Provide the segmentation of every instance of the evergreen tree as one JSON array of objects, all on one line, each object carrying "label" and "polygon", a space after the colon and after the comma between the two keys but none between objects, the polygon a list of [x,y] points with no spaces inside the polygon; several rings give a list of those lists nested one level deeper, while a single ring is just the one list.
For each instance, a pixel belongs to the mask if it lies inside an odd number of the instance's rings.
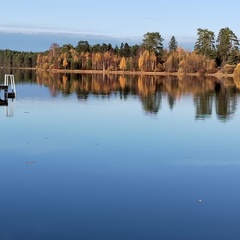
[{"label": "evergreen tree", "polygon": [[126,44],[121,44],[120,51],[120,56],[123,57],[123,56],[126,57],[130,57],[131,53],[131,49],[129,45],[127,44],[129,43],[124,43]]},{"label": "evergreen tree", "polygon": [[114,49],[114,54],[120,55],[119,54],[120,49],[119,48],[117,44]]},{"label": "evergreen tree", "polygon": [[140,46],[136,44],[132,46],[131,49],[131,57],[133,57],[137,56],[138,52],[139,52]]},{"label": "evergreen tree", "polygon": [[163,48],[163,43],[164,39],[161,36],[159,32],[147,32],[144,36],[144,37],[142,45],[144,48],[150,52],[156,52],[154,53],[158,56],[162,54]]},{"label": "evergreen tree", "polygon": [[198,34],[198,38],[195,44],[195,46],[194,48],[197,52],[199,54],[210,57],[211,58],[215,58],[216,54],[215,45],[215,36],[213,32],[208,30],[209,29],[204,29],[198,28],[197,31],[198,31],[197,36]]},{"label": "evergreen tree", "polygon": [[101,47],[100,48],[100,52],[102,52],[103,53],[108,51],[109,50],[109,46],[105,43],[102,43]]},{"label": "evergreen tree", "polygon": [[238,46],[239,48],[239,42],[236,35],[234,34],[232,30],[231,31],[228,27],[226,28],[222,28],[219,33],[218,35],[217,42],[217,53],[218,61],[220,65],[231,64],[235,64],[237,60],[239,51]]},{"label": "evergreen tree", "polygon": [[88,42],[89,41],[79,41],[76,47],[75,46],[76,51],[81,52],[90,52],[90,46]]},{"label": "evergreen tree", "polygon": [[100,44],[96,44],[92,46],[92,52],[94,53],[101,52],[101,45]]},{"label": "evergreen tree", "polygon": [[175,51],[177,49],[178,45],[178,44],[174,36],[172,36],[169,43],[169,51],[172,52],[170,51]]}]

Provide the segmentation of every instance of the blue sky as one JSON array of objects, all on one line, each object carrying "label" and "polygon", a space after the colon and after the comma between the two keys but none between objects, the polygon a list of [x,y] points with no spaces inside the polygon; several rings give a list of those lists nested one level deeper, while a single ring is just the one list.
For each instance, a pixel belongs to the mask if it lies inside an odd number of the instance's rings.
[{"label": "blue sky", "polygon": [[158,32],[166,39],[174,35],[177,40],[192,41],[192,38],[197,38],[197,28],[206,28],[214,32],[216,37],[221,28],[228,27],[240,38],[240,23],[239,18],[240,0],[234,0],[223,1],[215,0],[204,0],[200,1],[180,0],[120,0],[116,1],[104,0],[23,0],[1,0],[0,28],[0,32],[36,34],[42,33],[47,34],[71,34],[83,36],[91,35],[112,38],[137,40],[142,39],[145,32]]}]

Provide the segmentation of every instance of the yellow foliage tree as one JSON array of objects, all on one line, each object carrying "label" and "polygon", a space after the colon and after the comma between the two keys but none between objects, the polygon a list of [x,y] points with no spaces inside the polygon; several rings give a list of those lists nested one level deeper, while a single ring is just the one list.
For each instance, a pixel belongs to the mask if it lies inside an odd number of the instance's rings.
[{"label": "yellow foliage tree", "polygon": [[96,67],[98,70],[99,66],[101,66],[102,60],[102,54],[99,52],[95,54],[95,57]]},{"label": "yellow foliage tree", "polygon": [[176,49],[178,50],[172,51],[170,52],[166,60],[163,65],[165,70],[168,72],[177,72],[179,68],[179,63],[185,58],[188,53],[181,48]]},{"label": "yellow foliage tree", "polygon": [[63,62],[63,66],[66,70],[67,64],[68,66],[68,62],[66,58],[66,57],[64,57]]},{"label": "yellow foliage tree", "polygon": [[237,88],[240,89],[240,62],[236,67],[233,73],[234,75],[233,74],[234,78],[234,81],[236,85]]},{"label": "yellow foliage tree", "polygon": [[113,57],[113,61],[114,67],[113,65],[114,70],[118,70],[119,64],[120,66],[121,57],[117,56],[119,55],[114,55]]},{"label": "yellow foliage tree", "polygon": [[111,56],[110,52],[106,51],[108,52],[104,52],[103,57],[103,70],[108,69],[110,64]]},{"label": "yellow foliage tree", "polygon": [[157,59],[152,57],[154,56],[150,55],[149,51],[145,50],[142,54],[140,54],[138,62],[138,65],[141,71],[147,71],[151,70],[151,61],[153,61],[153,62]]},{"label": "yellow foliage tree", "polygon": [[236,77],[240,78],[240,62],[236,67],[233,74],[234,74],[234,77]]},{"label": "yellow foliage tree", "polygon": [[126,69],[127,65],[126,58],[124,57],[122,57],[119,65],[119,68],[124,71]]},{"label": "yellow foliage tree", "polygon": [[210,60],[209,58],[205,56],[199,55],[195,52],[190,52],[192,53],[187,54],[184,58],[179,64],[179,68],[178,72],[186,74],[187,73],[205,73],[207,70],[208,62],[209,64]]},{"label": "yellow foliage tree", "polygon": [[156,62],[157,58],[155,53],[153,52],[151,52],[150,56],[149,59],[150,57],[151,71],[153,71],[154,70],[156,66]]},{"label": "yellow foliage tree", "polygon": [[138,62],[138,66],[141,71],[145,70],[144,69],[144,56],[142,55],[140,55]]}]

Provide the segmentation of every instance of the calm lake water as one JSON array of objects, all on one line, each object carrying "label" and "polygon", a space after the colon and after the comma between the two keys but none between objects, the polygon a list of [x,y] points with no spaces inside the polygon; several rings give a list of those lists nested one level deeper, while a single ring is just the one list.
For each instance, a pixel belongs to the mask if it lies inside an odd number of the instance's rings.
[{"label": "calm lake water", "polygon": [[[0,236],[1,240],[130,240],[167,240],[240,239],[240,126],[240,91],[237,83],[230,79],[221,82],[213,78],[205,79],[168,77],[100,75],[51,75],[29,71],[21,72],[13,72],[16,81],[17,99],[0,108],[1,137],[0,142]],[[5,72],[1,73],[2,84]]]}]

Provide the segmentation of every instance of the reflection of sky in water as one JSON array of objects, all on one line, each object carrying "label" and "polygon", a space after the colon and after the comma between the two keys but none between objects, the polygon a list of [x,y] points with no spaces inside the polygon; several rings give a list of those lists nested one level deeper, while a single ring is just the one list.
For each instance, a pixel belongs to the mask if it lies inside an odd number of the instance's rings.
[{"label": "reflection of sky in water", "polygon": [[14,110],[14,117],[8,118],[4,116],[4,109],[0,108],[1,134],[0,187],[1,195],[0,200],[1,206],[0,210],[1,220],[0,239],[112,239],[237,239],[240,233],[239,203],[240,199],[239,188],[239,161],[240,151],[237,139],[240,134],[238,112],[232,120],[225,123],[217,120],[214,116],[204,121],[196,121],[192,97],[188,96],[182,97],[171,111],[167,105],[167,99],[163,97],[159,113],[153,117],[144,113],[138,98],[129,96],[127,100],[120,100],[119,96],[113,96],[109,99],[91,97],[85,102],[79,101],[75,96],[51,98],[47,88],[32,85],[30,86],[17,86],[18,96]]}]

